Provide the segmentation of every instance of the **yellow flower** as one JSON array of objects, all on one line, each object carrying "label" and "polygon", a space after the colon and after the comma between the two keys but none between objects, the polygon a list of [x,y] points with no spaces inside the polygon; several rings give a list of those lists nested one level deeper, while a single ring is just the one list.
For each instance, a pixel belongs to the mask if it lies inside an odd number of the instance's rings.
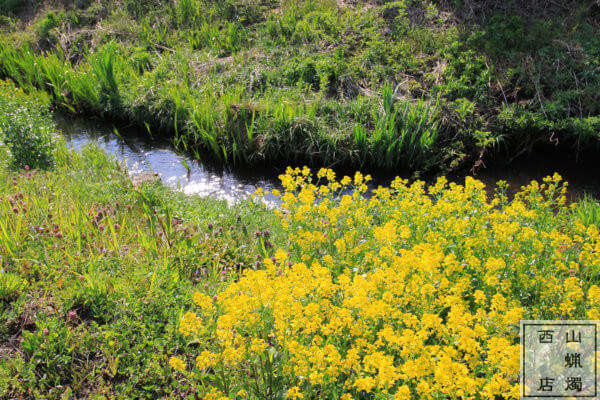
[{"label": "yellow flower", "polygon": [[217,356],[213,353],[209,351],[205,350],[201,354],[197,356],[195,361],[196,367],[202,370],[210,368],[215,366],[217,362]]},{"label": "yellow flower", "polygon": [[354,386],[355,386],[357,390],[362,391],[364,391],[368,393],[372,391],[372,390],[375,386],[375,380],[371,377],[364,377],[366,378],[362,378],[356,379]]},{"label": "yellow flower", "polygon": [[186,365],[180,358],[173,356],[169,359],[169,363],[172,368],[178,371],[185,371],[186,369]]},{"label": "yellow flower", "polygon": [[188,310],[184,315],[180,323],[179,330],[182,333],[186,335],[192,335],[196,334],[200,332],[202,328],[202,322],[198,319],[196,314]]},{"label": "yellow flower", "polygon": [[595,285],[591,285],[589,289],[588,290],[588,299],[591,304],[596,305],[600,305],[600,289],[599,287]]},{"label": "yellow flower", "polygon": [[481,305],[485,304],[486,300],[486,297],[484,292],[480,290],[476,290],[474,293],[474,298],[476,303]]},{"label": "yellow flower", "polygon": [[259,354],[263,352],[267,348],[267,344],[263,339],[257,338],[253,338],[249,350],[254,353]]},{"label": "yellow flower", "polygon": [[394,400],[410,400],[411,396],[411,393],[409,387],[405,385],[403,385],[399,387],[394,395]]},{"label": "yellow flower", "polygon": [[288,389],[286,397],[288,399],[294,400],[297,399],[301,399],[304,397],[299,388],[297,387],[293,387],[289,389]]},{"label": "yellow flower", "polygon": [[195,292],[193,296],[194,303],[197,305],[202,309],[206,311],[210,311],[213,307],[213,301],[210,297],[199,292]]},{"label": "yellow flower", "polygon": [[[305,169],[289,168],[282,177],[282,206],[275,215],[284,235],[277,250],[264,257],[264,269],[244,271],[219,287],[217,308],[208,296],[197,293],[193,299],[202,312],[185,314],[179,330],[192,336],[204,351],[195,359],[199,369],[206,372],[211,367],[224,372],[234,388],[252,384],[271,373],[299,383],[288,391],[288,398],[302,398],[301,386],[319,387],[319,397],[326,398],[342,395],[342,400],[352,400],[352,393],[366,392],[374,398],[410,399],[499,397],[514,398],[518,395],[519,345],[512,344],[519,319],[557,318],[561,312],[566,319],[600,318],[600,289],[586,278],[600,263],[600,231],[595,225],[585,226],[560,199],[565,188],[556,177],[528,185],[511,200],[501,194],[490,200],[483,183],[468,177],[462,185],[442,178],[433,185],[396,178],[389,187],[376,189],[368,199],[362,195],[367,179],[360,174],[337,181],[332,170],[320,169],[315,178]],[[335,193],[343,185],[359,188],[351,194]],[[265,363],[266,357],[277,357],[277,363]],[[302,260],[288,268],[288,260]]]},{"label": "yellow flower", "polygon": [[360,172],[357,171],[355,174],[354,179],[354,184],[358,186],[359,184],[360,186],[363,182],[364,181],[363,176]]}]

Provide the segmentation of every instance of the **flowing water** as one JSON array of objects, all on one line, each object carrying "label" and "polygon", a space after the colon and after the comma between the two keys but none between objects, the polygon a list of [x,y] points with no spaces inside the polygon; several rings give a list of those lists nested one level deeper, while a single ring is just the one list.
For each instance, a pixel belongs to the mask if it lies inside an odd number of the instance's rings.
[{"label": "flowing water", "polygon": [[[168,141],[152,139],[147,132],[136,130],[118,128],[119,135],[114,133],[114,128],[106,124],[76,119],[57,118],[57,123],[67,141],[69,147],[79,150],[88,143],[95,143],[127,167],[128,172],[133,176],[149,172],[157,173],[164,184],[187,194],[194,194],[202,196],[213,196],[231,203],[244,198],[251,194],[259,187],[269,191],[278,187],[278,172],[274,170],[251,168],[227,168],[210,161],[199,162],[176,152]],[[268,195],[265,200],[276,203],[276,198]]]},{"label": "flowing water", "polygon": [[[190,195],[213,196],[227,201],[231,203],[247,197],[260,187],[269,191],[280,186],[277,177],[283,170],[249,167],[228,168],[213,162],[203,160],[199,161],[175,152],[172,145],[167,141],[153,140],[147,132],[136,129],[118,128],[119,135],[115,134],[113,126],[102,123],[77,119],[57,117],[57,122],[67,140],[68,146],[78,150],[88,143],[95,143],[125,165],[132,176],[150,172],[157,173],[164,184]],[[533,180],[539,180],[558,171],[569,184],[569,199],[574,200],[586,193],[600,199],[600,163],[595,159],[577,163],[551,150],[537,153],[533,157],[519,159],[507,166],[493,166],[481,167],[474,176],[485,183],[490,192],[498,180],[509,181],[512,194]],[[471,171],[451,174],[448,179],[462,184],[466,175],[474,175]],[[389,184],[394,175],[379,175],[372,186]],[[265,200],[269,203],[276,204],[277,199],[270,194]],[[429,176],[426,181],[433,181],[436,176]]]}]

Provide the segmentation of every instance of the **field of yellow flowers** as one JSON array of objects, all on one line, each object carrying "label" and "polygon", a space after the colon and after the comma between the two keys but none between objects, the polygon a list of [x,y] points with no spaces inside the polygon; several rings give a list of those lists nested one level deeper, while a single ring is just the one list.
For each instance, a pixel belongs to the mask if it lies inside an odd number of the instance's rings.
[{"label": "field of yellow flowers", "polygon": [[440,179],[430,187],[397,179],[388,187],[377,189],[371,198],[363,196],[369,176],[357,175],[336,180],[333,170],[320,170],[315,176],[308,168],[291,170],[281,177],[285,189],[281,208],[275,212],[287,234],[287,244],[278,249],[273,257],[263,259],[264,268],[246,270],[239,279],[218,293],[199,289],[193,296],[194,305],[182,318],[179,329],[193,344],[183,355],[171,357],[170,364],[186,379],[197,383],[205,399],[285,398],[294,399],[468,399],[519,398],[519,319],[598,319],[600,315],[600,237],[598,226],[573,217],[577,204],[566,206],[566,185],[558,174],[528,185],[510,201],[505,193],[506,184],[500,182],[493,198],[489,199],[482,183],[467,176],[463,186]]}]

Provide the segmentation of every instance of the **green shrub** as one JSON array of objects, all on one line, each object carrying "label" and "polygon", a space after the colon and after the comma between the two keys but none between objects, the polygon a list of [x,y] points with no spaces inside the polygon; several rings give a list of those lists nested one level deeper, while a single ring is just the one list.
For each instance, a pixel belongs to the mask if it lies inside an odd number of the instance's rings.
[{"label": "green shrub", "polygon": [[18,169],[28,166],[32,168],[45,169],[52,167],[53,163],[54,136],[57,129],[49,113],[47,96],[36,92],[37,99],[28,95],[8,83],[2,82],[0,86],[0,108],[4,111],[0,118],[0,137],[7,146],[11,156],[9,163],[13,168]]},{"label": "green shrub", "polygon": [[150,54],[144,49],[139,47],[133,49],[130,59],[133,66],[137,72],[141,74],[145,71],[152,69],[152,58]]},{"label": "green shrub", "polygon": [[319,90],[320,86],[320,80],[315,63],[312,59],[308,58],[303,60],[293,60],[289,63],[285,72],[286,84],[290,85],[294,85],[301,82],[307,85],[312,90]]},{"label": "green shrub", "polygon": [[104,323],[109,322],[112,316],[115,306],[110,285],[110,278],[98,270],[97,266],[92,264],[88,267],[88,271],[82,274],[79,279],[70,287],[65,290],[62,300],[62,307],[65,313],[71,310],[75,310],[80,316]]},{"label": "green shrub", "polygon": [[51,32],[53,29],[58,27],[65,18],[64,12],[57,14],[53,12],[48,12],[44,18],[37,24],[36,28],[36,32],[42,40],[47,40],[52,43],[54,43],[55,39]]}]

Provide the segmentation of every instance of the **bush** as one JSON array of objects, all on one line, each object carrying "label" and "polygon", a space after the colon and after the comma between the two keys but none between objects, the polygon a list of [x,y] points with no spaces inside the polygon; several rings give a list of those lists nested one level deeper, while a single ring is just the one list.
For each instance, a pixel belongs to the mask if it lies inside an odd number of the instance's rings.
[{"label": "bush", "polygon": [[0,108],[4,111],[0,118],[0,137],[7,146],[11,156],[9,162],[11,168],[20,169],[26,166],[38,169],[47,169],[52,167],[53,163],[54,136],[56,129],[49,112],[47,96],[40,93],[36,93],[37,98],[26,94],[21,90],[5,82],[0,82]]},{"label": "bush", "polygon": [[42,41],[46,41],[52,44],[56,42],[56,35],[52,34],[52,30],[58,27],[62,22],[65,18],[64,12],[57,14],[53,12],[48,12],[44,18],[38,23],[36,27],[36,31],[39,37]]}]

